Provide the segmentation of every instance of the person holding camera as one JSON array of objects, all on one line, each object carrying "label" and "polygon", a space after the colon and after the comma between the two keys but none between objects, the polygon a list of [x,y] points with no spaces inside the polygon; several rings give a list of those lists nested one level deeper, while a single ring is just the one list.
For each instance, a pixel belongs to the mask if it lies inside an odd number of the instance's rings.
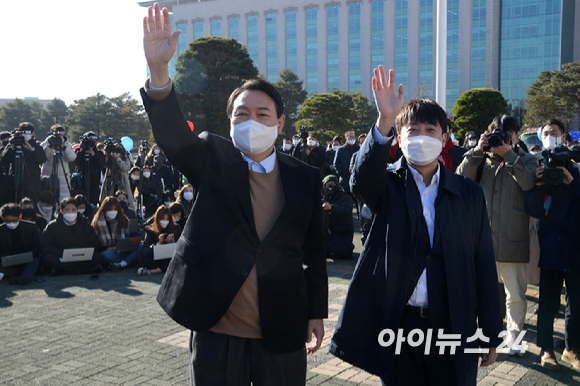
[{"label": "person holding camera", "polygon": [[82,135],[79,142],[80,146],[76,151],[77,155],[75,162],[75,172],[80,173],[83,177],[84,183],[83,190],[87,193],[89,202],[94,205],[98,205],[100,201],[100,186],[101,174],[105,168],[106,158],[104,154],[97,150],[96,143],[98,137],[94,132],[90,131]]},{"label": "person holding camera", "polygon": [[327,221],[326,250],[327,258],[346,260],[352,259],[352,254],[354,247],[352,242],[354,234],[352,212],[353,200],[351,196],[345,193],[343,189],[338,185],[339,181],[337,176],[329,175],[323,179],[323,200],[322,207],[327,216]]},{"label": "person holding camera", "polygon": [[[537,159],[516,145],[520,129],[516,119],[507,115],[499,115],[491,123],[487,132],[482,134],[477,147],[466,152],[462,162],[457,168],[456,173],[474,180],[480,184],[484,191],[492,233],[497,269],[505,288],[506,298],[507,328],[513,343],[524,326],[527,304],[525,293],[527,288],[526,264],[530,258],[529,216],[524,208],[528,193],[535,185],[535,176],[538,165]],[[509,352],[515,355],[515,350]]]},{"label": "person holding camera", "polygon": [[59,201],[71,196],[69,178],[70,174],[69,167],[69,163],[75,161],[77,156],[73,149],[68,137],[66,135],[66,131],[63,126],[57,124],[52,126],[49,134],[45,140],[40,145],[45,153],[47,160],[43,165],[41,171],[42,176],[47,176],[52,180],[53,176],[57,178],[59,183],[58,186],[52,186],[53,193],[59,192],[59,197],[55,197]]},{"label": "person holding camera", "polygon": [[321,174],[324,173],[324,164],[326,156],[324,148],[319,145],[318,139],[313,133],[308,134],[305,129],[300,129],[300,142],[295,147],[291,156],[319,169]]},{"label": "person holding camera", "polygon": [[556,371],[560,368],[554,352],[554,319],[560,308],[561,291],[564,283],[566,296],[564,351],[561,358],[572,364],[576,369],[580,369],[580,319],[576,310],[580,310],[580,176],[579,168],[580,148],[569,149],[561,145],[551,149],[552,145],[565,135],[559,127],[552,127],[549,120],[542,132],[543,141],[548,150],[543,151],[544,163],[536,170],[537,184],[530,192],[526,204],[527,211],[532,217],[540,219],[538,232],[540,247],[539,268],[540,266],[540,287],[537,327],[537,345],[541,348],[540,357],[542,366],[547,369]]},{"label": "person holding camera", "polygon": [[41,190],[40,175],[40,166],[46,162],[47,158],[43,149],[36,141],[34,137],[34,126],[29,122],[22,122],[19,126],[12,134],[9,141],[2,154],[1,159],[4,164],[10,164],[9,175],[13,177],[13,188],[15,192],[15,201],[18,202],[25,197],[30,197],[37,201]]},{"label": "person holding camera", "polygon": [[3,267],[0,259],[0,280],[4,277],[8,278],[10,284],[15,284],[24,285],[28,284],[33,280],[34,276],[40,265],[40,232],[34,223],[26,221],[22,221],[22,212],[21,207],[17,204],[10,203],[3,205],[0,209],[0,216],[4,222],[0,227],[0,257],[32,252],[34,259],[30,262],[7,267]]},{"label": "person holding camera", "polygon": [[[129,179],[129,172],[131,169],[131,164],[126,151],[121,144],[115,143],[110,139],[105,142],[105,148],[106,166],[103,183],[101,189],[99,199],[101,202],[107,197],[114,196],[116,192],[120,190],[125,191],[130,191],[131,185]],[[134,207],[133,196],[128,197],[128,203],[129,207]]]}]

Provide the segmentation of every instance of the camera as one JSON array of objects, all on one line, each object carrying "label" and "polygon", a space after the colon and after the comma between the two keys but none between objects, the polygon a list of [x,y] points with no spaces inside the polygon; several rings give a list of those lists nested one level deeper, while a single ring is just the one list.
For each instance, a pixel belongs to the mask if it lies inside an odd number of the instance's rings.
[{"label": "camera", "polygon": [[142,154],[146,153],[148,150],[149,149],[148,142],[147,140],[141,140],[140,149]]},{"label": "camera", "polygon": [[559,145],[551,151],[549,150],[545,150],[541,153],[544,158],[545,167],[541,180],[547,185],[557,185],[563,183],[564,173],[559,167],[563,167],[569,170],[573,168],[572,161],[576,162],[580,162],[580,149],[575,149],[571,150],[564,145]]},{"label": "camera", "polygon": [[488,146],[484,147],[484,151],[489,151],[493,148],[501,146],[504,142],[509,142],[510,137],[509,133],[504,133],[502,129],[497,128],[491,133],[487,134]]},{"label": "camera", "polygon": [[62,137],[60,136],[58,132],[51,132],[47,138],[48,144],[50,148],[53,148],[59,150],[61,149],[64,142]]},{"label": "camera", "polygon": [[95,139],[87,135],[83,135],[79,137],[79,143],[82,150],[89,150],[94,148],[96,143]]},{"label": "camera", "polygon": [[301,126],[298,131],[299,135],[302,140],[302,141],[305,145],[309,136],[308,131],[313,131],[313,127]]},{"label": "camera", "polygon": [[105,148],[105,153],[111,154],[114,153],[121,154],[125,153],[124,149],[121,148],[116,146],[116,142],[113,138],[109,138],[104,142]]},{"label": "camera", "polygon": [[9,139],[9,143],[14,145],[16,146],[20,146],[24,145],[25,141],[24,134],[32,134],[22,131],[18,130],[14,130],[11,134],[12,134]]}]

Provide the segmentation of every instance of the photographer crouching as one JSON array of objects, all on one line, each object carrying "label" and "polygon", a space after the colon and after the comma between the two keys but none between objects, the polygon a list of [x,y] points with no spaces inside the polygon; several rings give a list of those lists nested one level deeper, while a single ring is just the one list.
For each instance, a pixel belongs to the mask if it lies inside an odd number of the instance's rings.
[{"label": "photographer crouching", "polygon": [[66,135],[66,131],[63,126],[57,124],[52,126],[48,136],[40,145],[45,153],[47,160],[43,165],[41,170],[42,176],[48,177],[50,182],[49,189],[54,193],[57,200],[61,201],[71,196],[69,177],[70,173],[69,168],[69,163],[75,161],[77,156],[73,149],[68,137]]},{"label": "photographer crouching", "polygon": [[[114,196],[116,191],[130,191],[131,185],[129,179],[129,172],[132,166],[126,151],[121,144],[116,143],[112,138],[110,138],[104,142],[105,148],[106,165],[103,184],[101,188],[99,200],[102,202],[107,196]],[[128,200],[128,204],[130,208],[134,208],[133,197],[129,195]]]},{"label": "photographer crouching", "polygon": [[[528,196],[526,208],[531,216],[540,219],[538,234],[540,245],[540,287],[537,329],[537,345],[542,349],[540,354],[542,367],[556,371],[560,369],[554,351],[554,319],[559,310],[562,286],[565,281],[566,298],[564,350],[562,359],[572,364],[576,369],[580,368],[578,354],[580,350],[580,318],[577,310],[580,305],[580,176],[579,168],[580,156],[580,148],[577,144],[571,148],[561,145],[555,146],[556,141],[564,134],[563,126],[553,129],[555,133],[546,133],[544,140],[543,163],[536,171],[537,183]],[[551,129],[548,123],[544,129]]]},{"label": "photographer crouching", "polygon": [[[82,185],[80,189],[85,191],[88,195],[89,203],[96,205],[99,204],[100,184],[101,174],[104,170],[105,166],[105,155],[101,152],[97,150],[96,145],[97,136],[94,132],[90,131],[82,135],[79,140],[80,147],[76,150],[77,156],[75,161],[75,172],[81,174]],[[78,195],[78,190],[73,193]]]},{"label": "photographer crouching", "polygon": [[327,175],[323,181],[323,199],[322,208],[327,216],[326,247],[327,258],[352,260],[352,254],[354,247],[352,243],[354,232],[352,212],[353,198],[340,187],[338,178],[334,175]]},{"label": "photographer crouching", "polygon": [[9,164],[9,174],[12,178],[13,184],[14,202],[18,202],[25,197],[29,197],[37,201],[41,189],[40,178],[40,166],[46,162],[47,158],[42,148],[36,141],[34,137],[34,126],[28,122],[23,122],[12,133],[9,140],[9,144],[5,147],[1,157],[3,165]]}]

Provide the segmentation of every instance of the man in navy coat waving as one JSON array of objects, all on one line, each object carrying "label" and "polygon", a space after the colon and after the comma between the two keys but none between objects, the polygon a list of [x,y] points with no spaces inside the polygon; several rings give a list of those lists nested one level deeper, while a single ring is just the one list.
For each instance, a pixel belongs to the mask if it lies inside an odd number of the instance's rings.
[{"label": "man in navy coat waving", "polygon": [[[390,69],[388,82],[383,67],[374,70],[372,85],[379,117],[359,152],[351,180],[352,192],[376,214],[371,230],[356,268],[331,345],[331,352],[344,360],[379,376],[387,385],[475,385],[479,353],[483,356],[482,366],[491,365],[496,359],[496,348],[501,342],[502,322],[493,248],[483,192],[477,184],[453,173],[438,160],[447,136],[447,115],[436,102],[429,100],[411,100],[403,108],[404,92],[402,84],[397,95],[394,84],[394,71]],[[396,134],[404,157],[387,169],[390,145]],[[449,346],[441,353],[440,341],[458,340],[454,351]],[[449,224],[453,224],[453,235],[448,230]],[[395,122],[397,133],[391,129]]]}]

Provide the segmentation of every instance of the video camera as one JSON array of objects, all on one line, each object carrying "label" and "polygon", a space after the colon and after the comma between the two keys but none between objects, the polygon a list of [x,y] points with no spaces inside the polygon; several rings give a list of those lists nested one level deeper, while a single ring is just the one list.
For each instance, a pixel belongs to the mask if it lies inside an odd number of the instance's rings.
[{"label": "video camera", "polygon": [[31,135],[32,133],[31,131],[27,131],[15,130],[11,132],[11,135],[9,139],[9,143],[14,145],[18,147],[20,147],[25,144],[25,140],[24,135],[27,134]]},{"label": "video camera", "polygon": [[49,147],[57,150],[61,150],[64,143],[63,137],[61,136],[59,132],[52,132],[48,135],[47,139]]},{"label": "video camera", "polygon": [[301,126],[298,131],[298,133],[304,144],[306,144],[307,140],[309,136],[308,131],[312,131],[314,130],[313,127]]},{"label": "video camera", "polygon": [[79,137],[79,144],[82,150],[89,150],[94,148],[96,144],[96,136],[87,135],[83,135]]},{"label": "video camera", "polygon": [[541,180],[547,185],[557,185],[563,183],[564,173],[559,167],[563,167],[569,170],[572,170],[572,161],[576,162],[580,162],[580,149],[570,149],[564,145],[559,145],[551,151],[549,150],[545,150],[541,153],[543,154],[545,167]]},{"label": "video camera", "polygon": [[488,152],[493,148],[501,146],[504,142],[509,142],[510,137],[509,133],[506,133],[502,130],[498,128],[491,133],[487,134],[488,146],[484,147],[484,151]]},{"label": "video camera", "polygon": [[146,154],[149,148],[147,140],[141,140],[140,148],[141,154]]},{"label": "video camera", "polygon": [[112,154],[112,153],[123,154],[126,152],[123,148],[116,146],[116,142],[113,138],[109,138],[104,142],[105,148],[105,153]]}]

